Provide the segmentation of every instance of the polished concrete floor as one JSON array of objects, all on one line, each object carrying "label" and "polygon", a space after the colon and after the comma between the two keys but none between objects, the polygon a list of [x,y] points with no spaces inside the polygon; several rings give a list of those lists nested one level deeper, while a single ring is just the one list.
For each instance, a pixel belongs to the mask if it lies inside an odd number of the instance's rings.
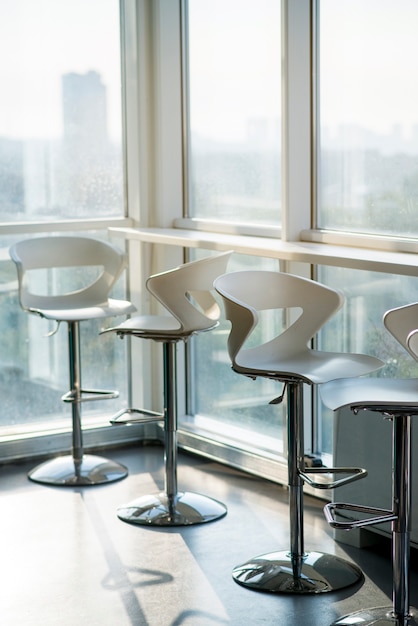
[{"label": "polished concrete floor", "polygon": [[[322,513],[322,503],[310,497],[305,497],[305,544],[307,549],[337,554],[355,562],[366,573],[364,582],[343,591],[303,596],[269,594],[252,591],[237,585],[231,577],[232,567],[256,555],[289,548],[287,491],[279,486],[211,462],[188,455],[180,455],[179,484],[181,488],[208,494],[228,504],[228,516],[214,522],[194,526],[155,530],[121,522],[116,515],[117,507],[141,495],[158,491],[163,485],[163,452],[161,447],[139,447],[111,450],[106,456],[119,460],[129,468],[130,475],[122,481],[104,486],[79,488],[41,486],[29,481],[25,473],[33,464],[6,465],[1,467],[1,576],[0,625],[5,626],[199,626],[231,625],[328,626],[338,617],[356,609],[391,604],[391,570],[388,541],[375,548],[360,549],[336,543]],[[418,578],[413,558],[411,570],[411,603],[418,605]]]}]

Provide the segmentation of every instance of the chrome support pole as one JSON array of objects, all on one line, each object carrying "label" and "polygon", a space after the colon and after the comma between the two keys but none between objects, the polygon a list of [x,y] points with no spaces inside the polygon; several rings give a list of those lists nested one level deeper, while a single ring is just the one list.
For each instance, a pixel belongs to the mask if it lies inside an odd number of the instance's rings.
[{"label": "chrome support pole", "polygon": [[392,545],[393,557],[393,608],[394,616],[398,619],[406,619],[409,614],[409,573],[410,551],[410,528],[411,492],[411,417],[407,415],[394,416],[393,433],[393,506],[398,518],[392,523],[393,539]]},{"label": "chrome support pole", "polygon": [[[114,461],[100,456],[84,454],[83,443],[83,437],[81,421],[81,407],[83,391],[81,384],[80,321],[68,321],[67,326],[69,361],[69,375],[70,391],[62,397],[63,401],[70,402],[72,415],[72,455],[61,456],[41,464],[29,473],[29,478],[35,482],[60,486],[83,486],[101,484],[117,481],[127,476],[128,472],[125,466]],[[88,393],[97,395],[87,399],[104,399],[108,397],[115,397],[114,392],[104,392],[92,390]]]},{"label": "chrome support pole", "polygon": [[269,553],[257,556],[235,567],[233,571],[233,578],[239,584],[254,590],[274,593],[303,594],[323,593],[347,587],[356,583],[363,579],[363,574],[357,566],[334,555],[317,552],[304,552],[303,493],[304,452],[303,403],[303,382],[299,380],[287,381],[287,426],[288,448],[288,478],[290,529],[290,550]]},{"label": "chrome support pole", "polygon": [[298,470],[303,468],[304,458],[304,438],[303,415],[303,383],[290,382],[287,386],[287,408],[288,458],[288,478],[290,522],[290,551],[292,562],[292,567],[295,578],[300,578],[304,554],[303,509],[303,481]]},{"label": "chrome support pole", "polygon": [[165,470],[165,487],[164,492],[139,497],[135,500],[118,508],[117,514],[120,519],[126,522],[138,525],[157,526],[183,526],[204,523],[219,519],[225,515],[227,511],[226,507],[220,502],[202,494],[184,491],[178,491],[177,478],[178,454],[177,429],[178,429],[177,402],[177,347],[178,339],[162,341],[163,349],[164,412]]},{"label": "chrome support pole", "polygon": [[393,422],[392,435],[392,513],[397,516],[392,522],[392,607],[379,607],[363,610],[344,616],[333,623],[332,626],[418,626],[418,614],[416,608],[410,607],[409,592],[410,532],[411,518],[411,416],[404,413],[392,415]]},{"label": "chrome support pole", "polygon": [[176,342],[168,342],[163,343],[164,396],[164,417],[165,439],[165,488],[168,499],[172,500],[176,497],[178,489],[177,484],[177,458],[178,454],[177,439],[177,377],[176,354],[177,346]]},{"label": "chrome support pole", "polygon": [[83,455],[83,447],[81,421],[81,411],[80,407],[81,401],[81,371],[80,348],[80,330],[78,321],[72,321],[67,323],[69,356],[69,369],[70,391],[72,395],[71,409],[72,413],[72,451],[75,469],[77,476],[79,473]]}]

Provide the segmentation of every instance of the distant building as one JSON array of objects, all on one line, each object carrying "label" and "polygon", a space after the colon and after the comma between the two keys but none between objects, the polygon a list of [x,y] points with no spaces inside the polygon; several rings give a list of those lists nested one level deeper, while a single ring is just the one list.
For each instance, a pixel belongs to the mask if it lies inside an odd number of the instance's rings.
[{"label": "distant building", "polygon": [[90,71],[85,74],[69,73],[62,76],[62,84],[63,125],[64,141],[68,147],[79,150],[91,157],[102,155],[108,143],[107,116],[107,97],[106,88],[102,82],[100,75],[94,71]]},{"label": "distant building", "polygon": [[96,212],[103,215],[113,211],[122,204],[123,183],[122,178],[120,147],[112,146],[108,136],[107,113],[107,91],[99,74],[95,71],[90,71],[84,74],[69,73],[62,76],[63,131],[60,164],[55,178],[56,182],[55,206],[62,212],[76,216],[92,215]]}]

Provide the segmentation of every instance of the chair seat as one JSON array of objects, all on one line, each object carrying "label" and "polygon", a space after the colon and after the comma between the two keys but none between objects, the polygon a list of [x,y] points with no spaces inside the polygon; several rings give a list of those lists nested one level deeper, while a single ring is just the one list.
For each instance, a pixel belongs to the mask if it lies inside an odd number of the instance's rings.
[{"label": "chair seat", "polygon": [[178,320],[172,316],[162,315],[146,315],[142,316],[136,316],[125,321],[116,327],[106,330],[116,332],[120,335],[127,334],[157,340],[178,340],[186,338],[196,332],[203,330],[210,330],[217,327],[218,323],[216,320],[210,328],[200,329],[196,328],[195,330],[185,329],[180,324]]},{"label": "chair seat", "polygon": [[103,318],[121,315],[125,315],[136,311],[136,307],[131,302],[123,300],[109,299],[105,304],[85,307],[54,309],[31,309],[31,311],[37,313],[47,319],[58,321],[66,321],[71,322]]},{"label": "chair seat", "polygon": [[418,379],[365,378],[362,379],[342,379],[329,382],[320,387],[320,394],[325,405],[332,410],[336,410],[346,406],[353,407],[367,407],[371,409],[389,413],[395,409],[399,412],[418,413]]},{"label": "chair seat", "polygon": [[301,380],[309,384],[318,384],[327,382],[333,379],[351,376],[361,376],[381,367],[382,363],[379,359],[368,355],[343,353],[335,353],[322,351],[308,350],[298,355],[293,354],[289,357],[280,358],[280,355],[268,355],[264,357],[262,350],[243,350],[237,357],[234,366],[235,371],[244,375],[270,377],[284,381],[290,379]]}]

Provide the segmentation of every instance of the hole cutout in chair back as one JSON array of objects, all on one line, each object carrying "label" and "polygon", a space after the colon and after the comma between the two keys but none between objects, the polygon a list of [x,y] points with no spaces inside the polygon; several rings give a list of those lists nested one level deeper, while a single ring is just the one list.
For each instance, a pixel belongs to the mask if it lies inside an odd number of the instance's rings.
[{"label": "hole cutout in chair back", "polygon": [[294,324],[301,316],[303,312],[302,307],[292,307],[281,309],[267,309],[257,312],[258,322],[244,344],[244,349],[250,348],[262,345],[272,340],[282,334]]},{"label": "hole cutout in chair back", "polygon": [[262,270],[248,270],[235,272],[218,277],[215,282],[215,288],[224,299],[226,317],[231,321],[231,330],[228,340],[228,351],[232,362],[239,362],[239,351],[251,350],[255,358],[259,347],[248,348],[247,341],[258,325],[262,311],[273,311],[280,312],[284,310],[300,313],[285,330],[274,338],[264,343],[263,356],[282,354],[282,357],[304,353],[308,348],[309,342],[322,327],[342,306],[344,299],[341,293],[317,282],[294,275]]},{"label": "hole cutout in chair back", "polygon": [[28,295],[49,296],[60,296],[70,294],[74,294],[93,285],[103,273],[104,269],[103,265],[84,267],[81,268],[76,266],[61,268],[36,269],[25,272],[24,281],[24,286]]},{"label": "hole cutout in chair back", "polygon": [[215,321],[219,319],[221,313],[220,308],[218,304],[214,299],[212,295],[206,291],[198,291],[194,290],[186,293],[186,296],[197,310],[201,312],[205,316],[210,319]]},{"label": "hole cutout in chair back", "polygon": [[197,331],[212,328],[219,318],[220,314],[220,308],[214,296],[213,283],[216,277],[225,271],[231,252],[226,252],[194,261],[165,272],[151,276],[146,283],[147,289],[178,321],[184,335]]}]

